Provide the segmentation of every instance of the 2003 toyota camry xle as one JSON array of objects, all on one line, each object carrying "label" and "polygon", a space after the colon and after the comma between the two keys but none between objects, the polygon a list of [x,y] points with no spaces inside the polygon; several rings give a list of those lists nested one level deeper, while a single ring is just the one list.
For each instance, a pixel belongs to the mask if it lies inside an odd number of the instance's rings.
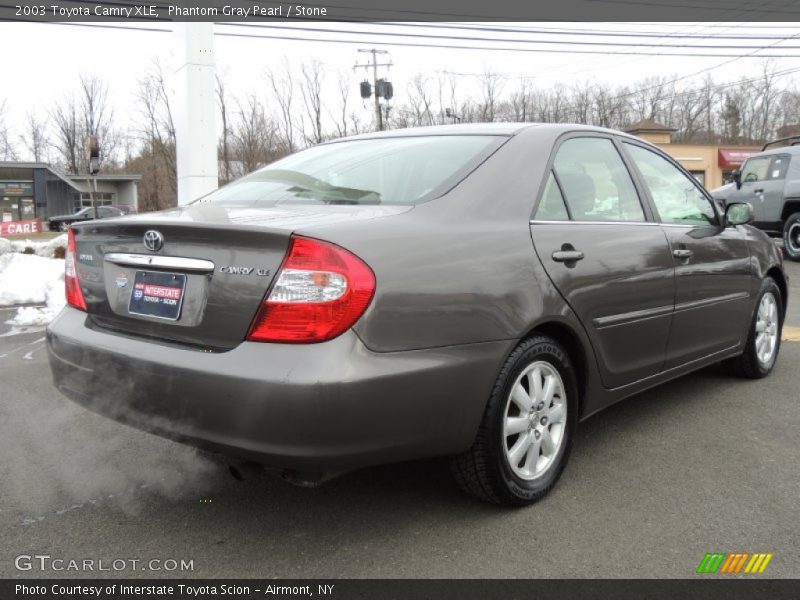
[{"label": "2003 toyota camry xle", "polygon": [[753,217],[749,203],[718,206],[692,176],[655,146],[620,132],[572,125],[492,124],[411,129],[349,138],[313,147],[276,162],[181,208],[72,226],[65,265],[68,306],[47,328],[47,342],[55,385],[63,394],[94,411],[157,434],[283,471],[290,480],[312,483],[354,468],[431,456],[452,456],[453,473],[465,491],[490,502],[523,506],[545,496],[564,470],[578,422],[619,400],[712,363],[724,361],[741,377],[768,376],[777,358],[788,290],[780,253],[763,233],[745,224]]}]

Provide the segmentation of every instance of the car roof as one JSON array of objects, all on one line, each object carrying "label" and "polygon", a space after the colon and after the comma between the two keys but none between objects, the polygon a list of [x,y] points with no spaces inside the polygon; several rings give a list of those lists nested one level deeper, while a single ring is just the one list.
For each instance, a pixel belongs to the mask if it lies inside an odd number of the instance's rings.
[{"label": "car roof", "polygon": [[564,123],[529,123],[496,122],[492,123],[472,123],[403,128],[362,134],[332,140],[326,143],[336,143],[345,141],[367,139],[405,137],[417,137],[455,135],[493,135],[510,137],[518,134],[523,131],[535,128],[541,130],[546,130],[557,135],[563,132],[579,131],[596,132],[616,135],[638,140],[642,139],[617,130],[580,124]]},{"label": "car roof", "polygon": [[773,148],[753,154],[751,157],[766,156],[777,154],[785,154],[796,155],[800,154],[800,144],[797,145],[787,146]]}]

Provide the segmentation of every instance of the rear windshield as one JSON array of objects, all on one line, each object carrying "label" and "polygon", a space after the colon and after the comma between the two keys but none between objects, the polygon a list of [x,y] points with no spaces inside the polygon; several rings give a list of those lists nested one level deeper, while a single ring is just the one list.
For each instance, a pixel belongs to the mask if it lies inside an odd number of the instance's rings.
[{"label": "rear windshield", "polygon": [[499,136],[477,135],[454,136],[381,138],[348,141],[318,146],[281,159],[202,198],[200,202],[224,203],[269,206],[284,204],[415,204],[443,194],[479,164],[506,139]]}]

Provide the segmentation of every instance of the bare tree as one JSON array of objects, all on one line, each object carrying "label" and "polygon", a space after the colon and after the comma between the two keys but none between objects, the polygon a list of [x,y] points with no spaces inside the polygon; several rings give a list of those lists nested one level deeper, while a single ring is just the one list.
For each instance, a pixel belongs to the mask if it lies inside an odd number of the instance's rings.
[{"label": "bare tree", "polygon": [[14,147],[11,141],[11,134],[6,122],[6,102],[4,99],[0,104],[0,160],[8,161],[12,161],[18,158]]},{"label": "bare tree", "polygon": [[70,96],[57,103],[52,111],[51,116],[55,129],[54,134],[53,145],[61,159],[62,166],[70,173],[75,174],[79,173],[79,168],[81,149],[81,128],[74,96]]},{"label": "bare tree", "polygon": [[479,78],[482,94],[482,100],[479,108],[480,114],[479,121],[486,122],[493,122],[495,119],[497,107],[504,80],[503,76],[491,70],[486,70]]},{"label": "bare tree", "polygon": [[44,162],[47,158],[48,139],[47,136],[47,122],[43,120],[34,112],[28,112],[26,116],[26,129],[24,134],[20,138],[30,157],[36,162]]},{"label": "bare tree", "polygon": [[144,176],[140,185],[140,200],[144,210],[157,210],[175,205],[177,197],[176,146],[175,127],[170,99],[170,93],[161,64],[156,62],[150,70],[139,82],[138,96],[143,122],[139,132],[143,146],[140,164]]},{"label": "bare tree", "polygon": [[282,73],[279,74],[269,68],[266,73],[266,77],[270,85],[274,99],[278,107],[278,121],[287,153],[292,153],[295,149],[295,119],[293,103],[295,84],[291,74],[292,70],[288,60],[284,56]]},{"label": "bare tree", "polygon": [[304,63],[301,67],[301,80],[300,89],[306,113],[311,125],[311,135],[304,136],[308,144],[320,144],[324,139],[322,121],[322,91],[324,76],[324,68],[321,62],[313,59],[309,64]]},{"label": "bare tree", "polygon": [[411,120],[410,125],[415,126],[434,125],[434,117],[431,110],[432,104],[432,97],[429,85],[429,78],[420,74],[416,74],[409,83],[407,93],[410,118]]},{"label": "bare tree", "polygon": [[337,89],[339,102],[338,107],[338,112],[335,116],[329,112],[329,116],[332,118],[336,132],[336,137],[344,137],[348,135],[349,128],[348,125],[348,109],[350,90],[350,83],[349,78],[345,76],[340,72],[337,77],[338,85]]},{"label": "bare tree", "polygon": [[113,111],[108,102],[108,87],[104,82],[95,76],[81,76],[80,81],[80,109],[83,122],[82,136],[97,136],[101,142],[101,161],[110,162],[116,150],[116,139],[112,128],[113,118]]},{"label": "bare tree", "polygon": [[222,129],[220,141],[219,156],[222,166],[222,174],[221,179],[222,183],[227,183],[231,181],[232,177],[231,173],[230,138],[230,127],[227,103],[227,97],[225,83],[224,79],[217,73],[216,80],[216,88],[217,104],[220,112],[222,124]]},{"label": "bare tree", "polygon": [[251,94],[246,99],[244,103],[238,103],[237,119],[233,129],[233,138],[235,142],[235,153],[241,164],[243,173],[251,172],[269,163],[279,156],[281,150],[276,147],[276,129],[273,123],[267,117],[263,106],[255,95]]},{"label": "bare tree", "polygon": [[82,75],[79,80],[79,93],[67,95],[55,104],[51,112],[51,117],[55,129],[52,143],[61,159],[62,166],[70,173],[78,173],[85,170],[83,156],[84,138],[89,135],[97,136],[101,143],[101,161],[107,164],[113,163],[117,146],[117,136],[112,126],[113,120],[113,112],[108,102],[108,87],[102,80],[94,76]]},{"label": "bare tree", "polygon": [[512,92],[509,100],[510,116],[511,120],[518,122],[524,122],[529,121],[531,117],[532,91],[532,84],[528,78],[522,78],[516,91]]}]

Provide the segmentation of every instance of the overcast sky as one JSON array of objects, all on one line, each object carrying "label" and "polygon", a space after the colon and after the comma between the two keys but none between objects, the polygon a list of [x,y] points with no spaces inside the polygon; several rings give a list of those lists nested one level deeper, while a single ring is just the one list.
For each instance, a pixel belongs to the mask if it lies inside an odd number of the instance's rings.
[{"label": "overcast sky", "polygon": [[[376,42],[396,42],[561,50],[565,49],[631,51],[630,47],[575,46],[567,44],[535,45],[506,41],[510,39],[547,40],[565,42],[620,42],[731,45],[734,49],[660,48],[646,47],[639,50],[669,53],[713,53],[727,56],[632,56],[383,46],[379,47],[390,51],[394,66],[388,74],[394,84],[396,101],[402,103],[406,82],[417,72],[447,71],[474,75],[489,69],[507,75],[509,88],[521,77],[531,78],[535,86],[550,86],[560,81],[568,84],[588,80],[627,85],[650,75],[665,74],[686,75],[721,65],[710,72],[716,81],[729,81],[742,76],[756,76],[762,68],[763,59],[734,57],[744,54],[791,54],[799,58],[774,59],[778,68],[800,67],[800,50],[780,49],[785,46],[800,46],[800,23],[625,23],[554,23],[472,24],[483,27],[507,27],[514,32],[501,32],[459,29],[440,23],[431,28],[369,24],[347,25],[286,22],[288,26],[311,28],[335,28],[347,33],[274,30],[266,24],[260,29],[215,24],[215,33],[313,37],[334,40],[356,40],[361,44],[241,38],[215,34],[214,50],[219,70],[225,74],[231,94],[267,94],[263,73],[268,66],[278,66],[284,55],[297,62],[316,57],[330,68],[329,78],[342,71],[352,80],[353,98],[359,102],[357,86],[364,72],[353,73],[353,64],[366,58],[356,50]],[[173,35],[162,32],[5,22],[0,24],[1,75],[0,102],[6,99],[10,125],[20,127],[27,110],[47,111],[64,90],[75,90],[79,74],[95,74],[107,81],[116,116],[124,122],[136,108],[134,99],[137,82],[153,59],[160,58],[166,65],[172,66]],[[558,30],[648,33],[649,37],[629,38],[530,33],[531,28]],[[469,37],[450,41],[432,38],[372,36],[362,32],[398,32],[406,34]],[[710,39],[711,36],[780,36],[791,39]],[[663,38],[664,33],[700,36],[695,38]],[[505,42],[476,41],[474,37],[492,37]],[[741,49],[741,46],[770,46],[764,50]],[[370,118],[370,104],[363,107],[365,121]],[[467,77],[462,89],[467,90]],[[159,24],[150,27],[169,27]]]}]

